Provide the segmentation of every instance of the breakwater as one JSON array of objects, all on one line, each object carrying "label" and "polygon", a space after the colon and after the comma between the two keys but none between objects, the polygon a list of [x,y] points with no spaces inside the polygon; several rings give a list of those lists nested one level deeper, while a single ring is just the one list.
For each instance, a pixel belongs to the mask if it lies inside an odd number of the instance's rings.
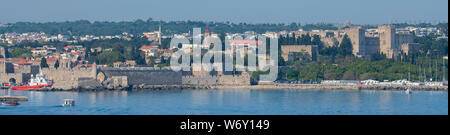
[{"label": "breakwater", "polygon": [[434,91],[448,91],[448,86],[411,86],[393,85],[389,86],[373,85],[332,85],[310,84],[271,84],[269,85],[260,85],[238,86],[213,86],[212,89],[251,89],[272,90],[287,90],[285,89],[292,90],[407,90],[405,89],[410,88],[413,90]]},{"label": "breakwater", "polygon": [[401,90],[405,90],[409,88],[416,91],[448,91],[448,86],[411,86],[393,85],[389,86],[373,85],[332,85],[310,84],[271,84],[267,85],[149,85],[135,86],[128,88],[119,89],[97,88],[88,89],[84,88],[68,89],[46,88],[35,91],[91,91],[114,90],[169,90],[192,89],[226,89],[247,90],[251,90],[255,89],[262,90]]}]

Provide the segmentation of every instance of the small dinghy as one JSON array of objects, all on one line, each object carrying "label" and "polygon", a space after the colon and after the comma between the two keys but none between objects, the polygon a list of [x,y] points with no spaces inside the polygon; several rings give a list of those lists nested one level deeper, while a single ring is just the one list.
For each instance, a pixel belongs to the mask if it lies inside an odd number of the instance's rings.
[{"label": "small dinghy", "polygon": [[15,106],[20,105],[18,101],[5,101],[1,103],[3,104],[1,105],[6,106]]},{"label": "small dinghy", "polygon": [[407,94],[411,94],[412,92],[411,88],[409,88],[404,92]]},{"label": "small dinghy", "polygon": [[68,107],[75,106],[75,101],[72,99],[64,99],[64,104],[61,105],[64,107]]}]

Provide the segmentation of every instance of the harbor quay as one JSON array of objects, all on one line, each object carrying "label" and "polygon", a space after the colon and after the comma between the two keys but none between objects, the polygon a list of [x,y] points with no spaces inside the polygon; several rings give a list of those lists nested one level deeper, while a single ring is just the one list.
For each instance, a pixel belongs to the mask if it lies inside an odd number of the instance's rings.
[{"label": "harbor quay", "polygon": [[5,62],[0,63],[0,83],[21,84],[25,84],[30,81],[33,77],[40,73],[45,74],[46,78],[55,83],[50,87],[43,88],[35,90],[50,91],[90,90],[110,90],[149,89],[196,89],[200,88],[204,89],[216,85],[251,85],[251,79],[250,74],[244,72],[237,75],[218,74],[212,75],[201,73],[197,73],[178,71],[179,72],[173,71],[169,68],[147,67],[121,67],[117,68],[98,66],[95,63],[86,65],[82,67],[73,67],[69,61],[61,61],[61,67],[57,68],[41,68],[37,65],[24,65],[19,68],[15,67],[13,63]]},{"label": "harbor quay", "polygon": [[212,74],[211,72],[195,72],[173,71],[169,68],[147,67],[120,67],[118,68],[98,66],[94,63],[81,68],[75,68],[67,64],[62,63],[63,66],[57,69],[53,68],[44,68],[40,69],[37,65],[26,65],[20,69],[15,69],[11,63],[4,62],[0,64],[0,82],[8,82],[20,84],[28,82],[32,77],[41,72],[55,83],[52,87],[37,89],[39,91],[81,91],[104,90],[135,90],[139,89],[150,90],[190,89],[240,89],[244,90],[249,89],[268,89],[275,90],[279,89],[300,90],[335,90],[339,89],[352,90],[361,90],[365,89],[372,90],[404,90],[408,89],[417,90],[431,90],[448,91],[448,84],[445,82],[433,82],[417,83],[404,80],[389,82],[379,82],[372,80],[359,81],[337,80],[326,80],[319,84],[301,84],[279,83],[273,82],[265,83],[257,82],[251,76],[251,72],[241,72],[237,74],[228,74],[221,72]]},{"label": "harbor quay", "polygon": [[251,72],[240,72],[237,74],[229,74],[222,72],[213,73],[211,72],[198,72],[174,71],[169,68],[147,67],[108,67],[98,66],[94,63],[81,67],[72,67],[69,62],[62,61],[62,66],[59,68],[41,68],[37,65],[24,65],[20,68],[13,67],[12,63],[4,62],[0,63],[0,82],[7,82],[19,84],[23,84],[27,82],[34,76],[41,72],[50,80],[54,82],[54,86],[38,89],[40,91],[72,91],[95,90],[128,90],[139,89],[158,90],[181,89],[273,89],[271,90],[282,89],[313,90],[333,90],[337,89],[358,90],[366,89],[373,90],[403,90],[407,89],[418,90],[435,90],[448,91],[448,86],[447,82],[427,82],[423,83],[411,82],[405,80],[401,80],[390,82],[380,82],[373,80],[358,81],[342,80],[327,80],[323,81],[319,84],[297,84],[270,82],[264,83],[255,81],[251,76]]},{"label": "harbor quay", "polygon": [[371,86],[343,85],[339,86],[335,85],[334,86],[330,85],[312,84],[299,84],[295,85],[287,84],[280,84],[276,85],[238,85],[234,86],[230,85],[215,85],[207,86],[201,85],[197,86],[189,85],[158,85],[148,86],[141,88],[134,87],[125,89],[109,89],[105,88],[87,89],[80,88],[68,89],[48,88],[38,89],[33,91],[92,91],[113,90],[171,90],[190,89],[219,90],[223,89],[238,90],[394,90],[403,91],[409,88],[415,91],[448,91],[448,86],[411,86],[413,87],[407,86]]},{"label": "harbor quay", "polygon": [[8,101],[28,101],[28,97],[24,96],[0,96],[0,100],[1,102]]},{"label": "harbor quay", "polygon": [[271,84],[269,85],[261,85],[239,86],[215,86],[212,88],[217,89],[245,89],[272,90],[399,90],[403,91],[409,88],[413,90],[428,91],[448,91],[448,86],[402,86],[398,85],[384,86],[377,85],[379,86],[371,85],[334,85],[312,84]]}]

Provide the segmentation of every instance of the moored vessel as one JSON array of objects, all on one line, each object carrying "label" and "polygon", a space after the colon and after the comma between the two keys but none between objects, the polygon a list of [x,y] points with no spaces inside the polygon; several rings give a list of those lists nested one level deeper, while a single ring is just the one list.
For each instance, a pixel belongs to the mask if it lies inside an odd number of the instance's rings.
[{"label": "moored vessel", "polygon": [[411,88],[406,88],[408,89],[404,92],[407,94],[411,94],[412,92]]},{"label": "moored vessel", "polygon": [[21,105],[17,102],[19,101],[14,100],[12,101],[6,101],[2,102],[2,105],[5,106],[14,106]]},{"label": "moored vessel", "polygon": [[52,87],[54,83],[46,78],[46,76],[40,70],[40,73],[35,76],[31,75],[31,78],[28,84],[26,85],[19,85],[11,86],[11,89],[14,90],[36,90],[47,87]]},{"label": "moored vessel", "polygon": [[75,106],[75,100],[71,99],[64,99],[64,104],[61,105],[64,107],[68,107]]},{"label": "moored vessel", "polygon": [[11,85],[9,84],[11,83],[0,83],[0,89],[9,89]]}]

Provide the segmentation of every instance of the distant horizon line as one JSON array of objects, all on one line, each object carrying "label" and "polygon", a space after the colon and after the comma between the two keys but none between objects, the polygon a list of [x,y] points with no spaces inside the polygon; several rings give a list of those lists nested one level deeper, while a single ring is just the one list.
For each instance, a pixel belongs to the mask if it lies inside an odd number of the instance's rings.
[{"label": "distant horizon line", "polygon": [[[302,25],[319,24],[343,25],[347,22],[340,23],[326,22],[317,22],[313,23],[309,22],[287,22],[283,23],[265,22],[243,22],[221,21],[217,21],[195,20],[164,20],[153,20],[153,19],[150,21],[157,22],[162,22],[166,23],[175,22],[194,22],[209,23],[240,24],[244,24],[242,23],[254,25],[265,24],[275,24],[279,25],[282,24],[286,25],[295,24],[302,26]],[[104,20],[96,20],[82,19],[78,19],[62,21],[21,21],[2,23],[1,21],[0,24],[7,25],[7,24],[24,23],[55,23],[72,22],[83,21],[87,21],[91,23],[100,22],[110,22],[114,23],[127,22],[135,22],[139,20],[141,20],[145,22],[152,18],[147,18],[149,19],[134,19],[118,21],[119,20],[110,20],[112,21]],[[406,24],[411,25],[428,24],[435,25],[439,24],[448,23],[448,20],[444,21],[442,20],[435,20],[425,21],[421,20],[413,21],[392,21],[391,23],[369,24],[357,24],[351,23],[351,20],[347,20],[353,25],[376,25],[397,24]]]}]

